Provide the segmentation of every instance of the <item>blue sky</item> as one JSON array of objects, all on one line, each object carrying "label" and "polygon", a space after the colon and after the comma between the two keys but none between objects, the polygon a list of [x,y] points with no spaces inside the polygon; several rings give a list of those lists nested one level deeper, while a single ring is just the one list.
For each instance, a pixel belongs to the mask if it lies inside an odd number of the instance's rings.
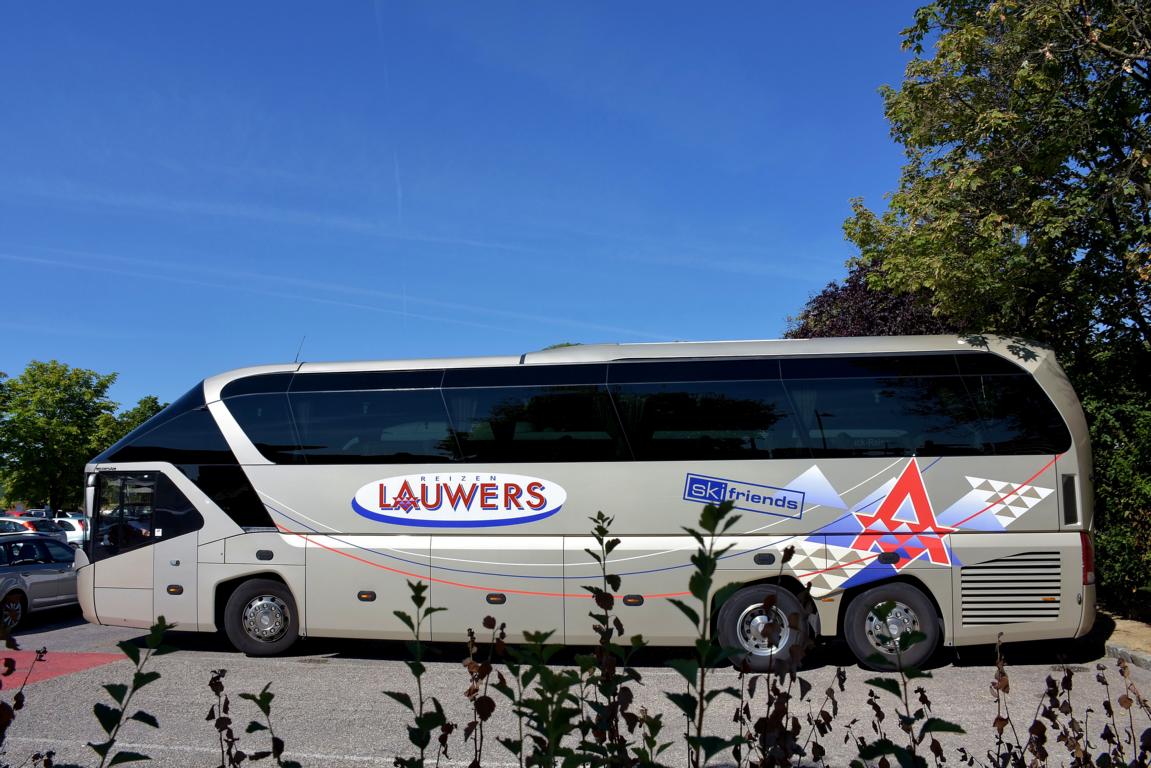
[{"label": "blue sky", "polygon": [[619,342],[777,337],[810,295],[841,275],[852,252],[840,229],[854,195],[878,207],[897,181],[902,155],[889,136],[877,87],[899,83],[908,57],[899,47],[899,31],[910,24],[915,3],[613,2],[349,2],[337,3],[3,3],[0,13],[0,279],[6,306],[0,318],[0,370],[16,376],[34,358],[120,374],[111,396],[126,406],[148,393],[170,401],[206,375],[246,365],[292,360],[305,336],[301,360],[335,360],[523,353],[560,341]]}]

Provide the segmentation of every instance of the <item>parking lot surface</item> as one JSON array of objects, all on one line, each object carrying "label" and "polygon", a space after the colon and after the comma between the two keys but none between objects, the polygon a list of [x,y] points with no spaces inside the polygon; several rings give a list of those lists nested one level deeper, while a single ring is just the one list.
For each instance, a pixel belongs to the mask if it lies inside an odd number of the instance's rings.
[{"label": "parking lot surface", "polygon": [[[244,726],[259,714],[253,704],[239,699],[240,692],[256,692],[271,682],[273,727],[286,743],[286,756],[308,766],[390,766],[396,754],[409,755],[406,712],[381,692],[387,689],[414,692],[403,643],[310,639],[300,642],[290,655],[277,658],[246,658],[215,635],[171,632],[168,639],[177,650],[150,663],[162,678],[143,689],[132,704],[156,716],[160,729],[133,721],[122,731],[120,748],[150,755],[154,766],[215,766],[221,762],[216,730],[206,717],[215,698],[207,685],[213,670],[223,669],[241,748],[250,752],[269,748],[262,734],[244,735]],[[36,751],[55,750],[58,762],[94,766],[98,761],[84,743],[104,738],[91,709],[96,700],[109,701],[101,685],[129,681],[132,666],[115,647],[119,641],[143,638],[142,630],[89,626],[73,607],[33,616],[18,634],[17,673],[5,678],[3,695],[9,702],[26,674],[35,648],[48,647],[47,660],[36,665],[25,691],[27,705],[18,713],[5,745],[8,763],[20,764]],[[1094,710],[1086,722],[1093,738],[1102,730],[1105,689],[1095,678],[1102,663],[1113,700],[1123,693],[1116,659],[1104,657],[1102,636],[1080,641],[1006,645],[1011,711],[1023,739],[1050,676],[1060,681],[1066,664],[1074,673],[1073,699],[1078,717],[1089,706]],[[959,723],[968,733],[940,735],[948,761],[953,762],[961,745],[980,757],[993,742],[996,707],[989,689],[994,673],[994,649],[941,650],[931,663],[932,678],[919,681],[932,703],[934,715]],[[846,669],[845,691],[836,693],[840,711],[823,743],[829,765],[845,765],[856,753],[844,740],[847,723],[856,718],[855,732],[870,736],[871,709],[866,703],[870,673],[859,668],[844,649],[830,644],[817,649],[799,675],[813,686],[806,700],[792,707],[807,736],[807,713],[819,714],[826,688],[834,686],[837,666]],[[450,739],[450,757],[443,766],[468,766],[473,759],[472,747],[464,742],[462,725],[470,719],[463,645],[435,645],[424,687],[425,694],[438,697],[460,728]],[[633,708],[665,713],[664,740],[676,743],[663,757],[666,764],[684,765],[683,723],[663,694],[684,690],[683,679],[665,663],[684,654],[680,649],[653,649],[638,659],[644,685],[637,687]],[[498,708],[488,724],[482,765],[506,767],[519,764],[494,738],[515,735],[515,720],[505,699],[493,693]],[[734,699],[719,698],[708,714],[714,734],[733,736]],[[1151,672],[1132,666],[1130,679],[1145,695],[1151,691]],[[739,685],[738,676],[728,668],[713,673],[716,686]],[[897,736],[893,695],[881,693],[889,714],[884,727]],[[750,703],[754,718],[764,714],[764,687]],[[1057,764],[1065,762],[1053,734],[1049,748]],[[1151,724],[1136,712],[1136,734]],[[732,764],[730,753],[713,759],[713,764]],[[572,653],[565,650],[560,663],[572,662]]]}]

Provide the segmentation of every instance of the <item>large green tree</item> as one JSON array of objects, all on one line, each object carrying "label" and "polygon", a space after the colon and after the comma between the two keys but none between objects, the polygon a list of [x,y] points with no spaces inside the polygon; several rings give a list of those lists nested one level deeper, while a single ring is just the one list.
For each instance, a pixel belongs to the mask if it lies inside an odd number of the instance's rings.
[{"label": "large green tree", "polygon": [[78,506],[82,500],[84,463],[163,407],[153,396],[145,397],[132,409],[118,416],[114,414],[118,405],[106,395],[117,376],[68,366],[56,361],[32,361],[21,375],[8,379],[0,378],[0,483],[8,500],[22,500],[37,504],[48,504],[54,509]]},{"label": "large green tree", "polygon": [[929,294],[937,312],[964,330],[1023,336],[1052,346],[1068,370],[1091,418],[1096,458],[1097,519],[1100,524],[1104,576],[1114,592],[1130,596],[1151,570],[1151,425],[1151,67],[1151,3],[1139,0],[941,0],[922,7],[904,34],[905,46],[915,52],[901,87],[883,89],[887,117],[908,158],[886,210],[876,213],[857,200],[844,229],[870,271],[869,286],[877,290]]},{"label": "large green tree", "polygon": [[918,54],[908,66],[903,86],[882,91],[893,135],[905,148],[907,159],[899,185],[882,215],[857,202],[845,228],[864,260],[878,266],[874,284],[897,291],[931,290],[939,311],[974,330],[1021,334],[1053,345],[1069,365],[1085,369],[1096,365],[1104,344],[1148,370],[1151,326],[1151,4],[1134,0],[942,0],[919,9],[915,24],[905,31],[905,44]]}]

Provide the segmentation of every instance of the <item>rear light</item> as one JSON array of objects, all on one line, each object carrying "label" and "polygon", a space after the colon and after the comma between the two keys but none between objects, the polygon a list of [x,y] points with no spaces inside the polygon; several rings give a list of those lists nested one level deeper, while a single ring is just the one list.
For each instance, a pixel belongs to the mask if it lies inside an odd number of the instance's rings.
[{"label": "rear light", "polygon": [[1080,531],[1083,569],[1082,580],[1083,585],[1091,585],[1095,584],[1095,555],[1093,542],[1089,533]]}]

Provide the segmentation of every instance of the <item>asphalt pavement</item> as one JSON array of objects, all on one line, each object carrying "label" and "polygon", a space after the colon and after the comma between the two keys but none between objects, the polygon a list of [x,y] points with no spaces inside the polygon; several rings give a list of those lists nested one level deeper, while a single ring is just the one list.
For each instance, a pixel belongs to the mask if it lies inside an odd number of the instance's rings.
[{"label": "asphalt pavement", "polygon": [[[239,698],[241,692],[257,692],[271,682],[273,727],[286,744],[286,756],[308,766],[391,766],[395,754],[410,755],[404,710],[381,692],[388,689],[414,692],[403,643],[310,639],[300,642],[289,656],[267,659],[246,658],[216,635],[172,632],[168,640],[178,651],[154,659],[150,665],[162,678],[143,689],[131,704],[156,716],[160,729],[132,721],[121,733],[120,748],[149,755],[154,766],[218,766],[221,757],[214,725],[205,719],[215,698],[208,685],[213,670],[226,669],[225,683],[243,749],[250,752],[269,747],[264,734],[243,734],[244,726],[259,715],[254,705]],[[110,701],[100,686],[129,680],[132,668],[116,648],[117,641],[143,638],[142,631],[87,625],[73,608],[33,616],[21,633],[16,673],[3,679],[3,696],[9,701],[27,672],[35,648],[48,647],[46,660],[36,664],[25,690],[26,702],[8,733],[5,760],[18,766],[36,751],[55,750],[58,763],[98,764],[84,742],[103,739],[91,709],[96,700]],[[1004,647],[1010,681],[1009,706],[1023,739],[1046,689],[1046,677],[1061,680],[1066,668],[1074,672],[1073,702],[1089,733],[1101,731],[1106,689],[1096,678],[1100,664],[1114,701],[1123,691],[1116,658],[1107,656],[1109,640],[1119,626],[1103,615],[1095,633],[1085,640],[1018,644]],[[995,649],[980,647],[960,650],[941,649],[930,665],[931,678],[921,681],[936,716],[959,723],[967,733],[940,735],[947,759],[954,764],[961,746],[980,756],[993,744],[996,703],[989,690],[994,674]],[[840,712],[823,744],[829,765],[846,765],[856,752],[844,739],[848,722],[856,719],[855,732],[870,736],[871,711],[866,702],[873,673],[860,669],[844,648],[831,643],[816,649],[799,675],[813,686],[806,699],[793,707],[807,735],[806,714],[818,712],[840,666],[846,671],[845,690],[836,694]],[[665,663],[684,654],[677,649],[652,649],[637,660],[645,684],[636,688],[635,707],[665,714],[664,740],[674,743],[662,759],[669,765],[686,765],[682,723],[664,693],[684,690],[682,678]],[[435,646],[423,692],[440,698],[451,718],[462,725],[469,717],[462,645]],[[519,764],[494,738],[515,735],[516,723],[505,700],[493,694],[498,707],[487,727],[482,766],[510,768]],[[720,698],[708,713],[712,732],[733,735],[734,700]],[[469,766],[473,748],[462,740],[462,729],[453,734],[444,768]],[[1130,666],[1130,679],[1144,695],[1151,694],[1151,670]],[[739,685],[735,672],[727,668],[712,673],[716,686]],[[893,696],[881,691],[890,718],[883,725],[896,734]],[[751,703],[756,718],[763,713],[763,687]],[[1057,744],[1050,744],[1054,764],[1064,763]],[[712,764],[732,764],[730,754],[716,757]],[[573,661],[567,650],[557,659],[561,664]],[[1135,718],[1136,733],[1151,724]],[[1134,630],[1151,638],[1146,624]]]}]

